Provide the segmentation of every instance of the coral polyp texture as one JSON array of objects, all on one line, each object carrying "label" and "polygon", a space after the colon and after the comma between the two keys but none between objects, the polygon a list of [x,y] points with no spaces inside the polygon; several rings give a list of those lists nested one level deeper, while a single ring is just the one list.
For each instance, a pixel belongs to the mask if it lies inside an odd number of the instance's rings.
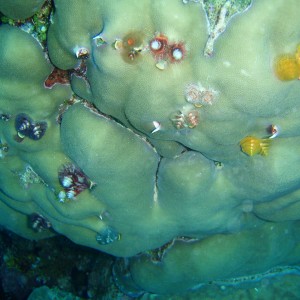
[{"label": "coral polyp texture", "polygon": [[[158,293],[183,292],[209,282],[238,282],[233,278],[261,278],[276,267],[287,270],[300,261],[300,145],[299,130],[300,126],[299,75],[300,9],[298,0],[209,1],[151,0],[107,0],[74,1],[54,0],[46,46],[40,43],[22,26],[0,25],[0,225],[30,239],[39,239],[58,234],[64,235],[76,243],[121,257],[114,269],[117,285],[131,296],[147,291]],[[0,9],[9,19],[21,15],[24,4],[33,15],[33,7],[39,7],[39,1],[15,1],[16,10],[10,15],[10,6],[0,0]],[[30,227],[28,220],[34,221]]]}]

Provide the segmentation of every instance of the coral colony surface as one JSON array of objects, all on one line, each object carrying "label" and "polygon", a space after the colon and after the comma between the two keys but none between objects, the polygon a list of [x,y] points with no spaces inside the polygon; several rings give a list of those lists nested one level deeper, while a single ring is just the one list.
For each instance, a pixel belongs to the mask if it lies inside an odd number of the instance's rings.
[{"label": "coral colony surface", "polygon": [[116,286],[128,296],[141,296],[144,292],[160,294],[180,294],[212,283],[227,286],[264,279],[280,274],[299,274],[300,244],[300,11],[299,0],[73,0],[0,0],[1,21],[0,36],[0,226],[28,239],[37,240],[57,235],[65,236],[74,242],[118,257],[112,271]]}]

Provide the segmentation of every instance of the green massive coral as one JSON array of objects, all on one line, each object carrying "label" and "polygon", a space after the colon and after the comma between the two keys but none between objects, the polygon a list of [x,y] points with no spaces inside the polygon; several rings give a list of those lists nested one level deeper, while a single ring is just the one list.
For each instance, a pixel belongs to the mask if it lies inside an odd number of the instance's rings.
[{"label": "green massive coral", "polygon": [[[280,81],[274,70],[279,55],[293,56],[300,41],[298,0],[217,1],[139,0],[110,1],[56,0],[47,37],[47,47],[43,48],[33,37],[19,28],[6,25],[0,26],[0,142],[1,146],[0,191],[1,225],[27,238],[36,239],[59,233],[78,243],[121,257],[130,257],[126,265],[117,264],[114,272],[120,287],[128,290],[143,290],[160,293],[181,292],[207,282],[263,273],[272,267],[300,263],[300,208],[299,195],[300,179],[299,98],[300,86],[298,80]],[[292,73],[293,67],[290,58],[282,63],[282,72]],[[0,11],[11,17],[5,3],[0,2]],[[28,1],[28,11],[36,1]],[[31,227],[26,223],[29,215]]]}]

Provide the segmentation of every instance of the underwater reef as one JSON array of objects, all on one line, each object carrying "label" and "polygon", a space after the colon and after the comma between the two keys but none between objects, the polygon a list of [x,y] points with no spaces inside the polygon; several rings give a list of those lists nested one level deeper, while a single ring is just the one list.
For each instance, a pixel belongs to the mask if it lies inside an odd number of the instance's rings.
[{"label": "underwater reef", "polygon": [[178,294],[197,289],[210,283],[228,286],[268,278],[277,274],[299,274],[300,250],[300,100],[300,7],[297,0],[126,0],[120,1],[104,0],[0,1],[0,226],[30,240],[39,240],[61,234],[76,243],[119,257],[112,268],[115,284],[128,296],[139,297],[146,292],[160,294]]}]

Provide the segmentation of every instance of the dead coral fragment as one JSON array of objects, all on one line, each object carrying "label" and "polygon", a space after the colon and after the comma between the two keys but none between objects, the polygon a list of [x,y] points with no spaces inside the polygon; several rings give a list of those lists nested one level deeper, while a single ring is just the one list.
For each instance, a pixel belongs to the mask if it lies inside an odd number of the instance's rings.
[{"label": "dead coral fragment", "polygon": [[70,84],[70,71],[66,70],[62,70],[55,67],[51,73],[47,78],[44,83],[44,86],[47,88],[51,89],[54,85],[59,84]]},{"label": "dead coral fragment", "polygon": [[228,24],[232,17],[247,10],[250,6],[252,2],[251,0],[203,0],[202,3],[203,8],[206,14],[208,26],[209,35],[204,51],[204,55],[209,57],[213,55],[214,48],[214,44],[216,40],[225,30]]}]

